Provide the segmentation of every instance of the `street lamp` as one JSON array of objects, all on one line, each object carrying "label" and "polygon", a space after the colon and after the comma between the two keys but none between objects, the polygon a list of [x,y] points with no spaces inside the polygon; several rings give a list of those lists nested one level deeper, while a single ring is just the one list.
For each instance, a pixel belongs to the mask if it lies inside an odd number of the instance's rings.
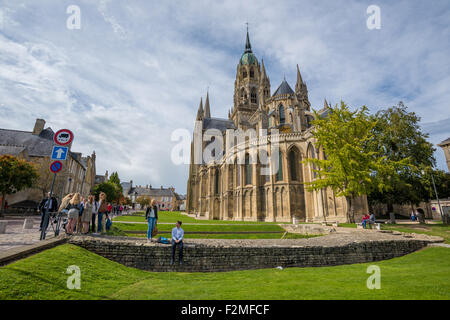
[{"label": "street lamp", "polygon": [[[442,221],[444,222],[442,209],[440,203],[440,201],[438,195],[432,170],[433,170],[433,167],[431,167],[431,171],[430,173],[432,180],[432,182],[434,190],[438,204],[439,209]],[[423,170],[422,169],[422,174],[425,175],[425,171]]]}]

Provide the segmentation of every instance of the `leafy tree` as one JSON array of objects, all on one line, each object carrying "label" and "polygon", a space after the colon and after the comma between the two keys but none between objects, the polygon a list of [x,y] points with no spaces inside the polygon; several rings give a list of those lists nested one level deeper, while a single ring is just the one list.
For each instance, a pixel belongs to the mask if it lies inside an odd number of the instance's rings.
[{"label": "leafy tree", "polygon": [[0,192],[2,196],[1,208],[0,212],[3,217],[6,195],[15,193],[27,188],[32,187],[38,178],[38,174],[37,170],[33,164],[10,155],[0,156]]},{"label": "leafy tree", "polygon": [[[430,181],[430,171],[435,162],[433,145],[427,141],[429,135],[422,132],[419,125],[420,119],[414,112],[408,112],[407,108],[401,101],[398,105],[378,112],[371,118],[377,121],[373,129],[373,138],[367,145],[368,150],[376,152],[378,156],[383,157],[391,161],[400,161],[404,159],[408,159],[411,165],[398,172],[397,176],[386,177],[385,183],[389,184],[389,190],[381,192],[377,191],[372,193],[369,197],[369,203],[384,203],[388,205],[389,212],[392,212],[393,204],[406,204],[408,203],[418,205],[423,201],[428,202],[432,197],[432,187]],[[428,171],[426,175],[422,174],[423,171]]]},{"label": "leafy tree", "polygon": [[[121,186],[119,177],[117,172],[113,172],[110,177],[108,182],[115,184],[119,190],[121,195],[122,195],[123,191],[123,187]],[[120,201],[120,199],[117,199],[117,201]]]},{"label": "leafy tree", "polygon": [[327,153],[324,159],[307,158],[304,163],[313,165],[313,171],[317,174],[316,179],[306,184],[309,190],[318,190],[330,187],[335,191],[337,196],[345,196],[347,203],[347,218],[348,222],[354,222],[354,201],[356,197],[369,194],[375,190],[382,192],[390,188],[384,181],[387,176],[395,176],[398,169],[407,165],[406,161],[392,161],[372,151],[368,151],[366,146],[373,137],[373,129],[376,125],[377,120],[368,116],[368,109],[364,106],[355,111],[350,111],[344,102],[331,109],[327,116],[323,117],[315,111],[314,129],[313,134],[317,142],[316,147],[321,148]]},{"label": "leafy tree", "polygon": [[116,184],[112,183],[109,181],[100,184],[94,187],[93,192],[96,197],[96,199],[99,199],[99,196],[100,192],[104,192],[106,194],[107,200],[108,202],[112,202],[113,203],[118,201],[121,195],[121,191]]},{"label": "leafy tree", "polygon": [[149,196],[139,196],[136,200],[137,203],[140,204],[141,208],[143,208],[150,205],[150,202],[151,200]]}]

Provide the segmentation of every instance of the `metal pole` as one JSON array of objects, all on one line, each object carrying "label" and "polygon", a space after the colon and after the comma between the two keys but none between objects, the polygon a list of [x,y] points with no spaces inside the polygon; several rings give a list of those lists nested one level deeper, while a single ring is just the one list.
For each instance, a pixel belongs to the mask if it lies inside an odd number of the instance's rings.
[{"label": "metal pole", "polygon": [[441,218],[443,222],[443,213],[441,207],[440,202],[437,191],[434,178],[432,171],[431,173],[432,181],[436,197],[438,204],[441,217]]}]

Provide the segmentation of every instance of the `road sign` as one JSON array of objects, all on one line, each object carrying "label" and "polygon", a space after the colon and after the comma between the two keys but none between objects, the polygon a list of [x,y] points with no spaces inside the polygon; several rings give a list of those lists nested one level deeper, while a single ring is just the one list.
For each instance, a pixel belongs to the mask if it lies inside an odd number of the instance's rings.
[{"label": "road sign", "polygon": [[63,166],[61,162],[59,161],[54,161],[50,166],[50,170],[51,172],[56,174],[57,173],[61,171]]},{"label": "road sign", "polygon": [[66,147],[54,146],[52,151],[51,160],[66,160],[68,152],[68,147]]},{"label": "road sign", "polygon": [[57,131],[54,136],[54,142],[59,145],[62,146],[66,146],[70,144],[73,140],[74,136],[72,132],[70,130],[66,129],[62,129],[58,131]]}]

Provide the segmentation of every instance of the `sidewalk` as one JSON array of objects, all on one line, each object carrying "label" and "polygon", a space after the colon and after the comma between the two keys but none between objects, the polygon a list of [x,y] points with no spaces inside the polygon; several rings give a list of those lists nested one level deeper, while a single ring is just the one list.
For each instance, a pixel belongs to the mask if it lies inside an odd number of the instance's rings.
[{"label": "sidewalk", "polygon": [[[0,221],[8,221],[8,225],[5,234],[0,234],[0,253],[11,249],[16,248],[27,245],[34,244],[40,241],[40,236],[41,232],[39,231],[40,217],[38,216],[30,217],[26,217],[33,220],[33,229],[23,230],[24,217],[12,216]],[[50,239],[55,236],[50,226],[47,232],[46,239]]]}]

